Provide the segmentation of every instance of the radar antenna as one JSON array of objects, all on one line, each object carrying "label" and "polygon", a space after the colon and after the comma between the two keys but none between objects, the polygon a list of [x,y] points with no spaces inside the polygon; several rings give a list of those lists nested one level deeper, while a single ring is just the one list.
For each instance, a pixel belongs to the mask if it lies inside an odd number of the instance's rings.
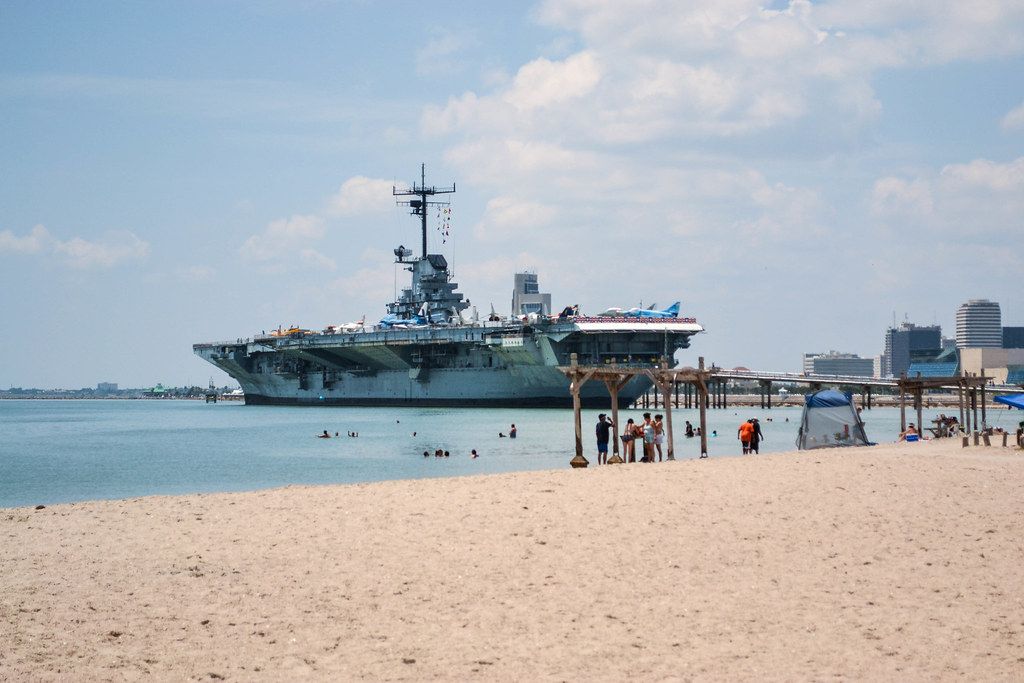
[{"label": "radar antenna", "polygon": [[422,258],[427,259],[427,210],[429,206],[448,206],[451,202],[443,201],[429,201],[428,197],[441,194],[450,194],[456,192],[454,183],[449,187],[425,186],[425,164],[421,164],[421,184],[414,183],[412,188],[400,190],[393,186],[393,196],[414,196],[419,198],[406,201],[397,201],[398,205],[411,206],[411,215],[421,216],[422,242]]}]

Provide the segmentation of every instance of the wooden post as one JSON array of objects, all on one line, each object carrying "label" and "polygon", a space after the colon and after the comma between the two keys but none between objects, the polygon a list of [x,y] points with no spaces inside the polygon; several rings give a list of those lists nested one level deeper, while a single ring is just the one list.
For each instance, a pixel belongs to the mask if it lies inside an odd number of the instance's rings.
[{"label": "wooden post", "polygon": [[612,422],[612,438],[613,442],[612,447],[613,453],[613,457],[619,455],[618,422],[618,393],[617,380],[611,380],[605,379],[606,388],[609,392],[611,400]]},{"label": "wooden post", "polygon": [[901,416],[901,433],[906,432],[906,420],[905,411],[906,407],[905,400],[905,390],[904,385],[905,377],[899,381],[900,418]]},{"label": "wooden post", "polygon": [[922,414],[923,394],[923,388],[919,386],[917,390],[916,399],[917,423],[917,431],[923,440],[924,429],[922,422],[923,418]]},{"label": "wooden post", "polygon": [[706,374],[704,368],[704,358],[699,356],[699,374],[697,388],[701,395],[698,399],[700,402],[700,409],[699,416],[701,432],[701,458],[707,458],[707,426],[706,417],[707,395]]},{"label": "wooden post", "polygon": [[867,409],[871,411],[872,387],[868,386],[867,389]]},{"label": "wooden post", "polygon": [[770,380],[766,382],[767,408],[769,410],[771,410],[771,392],[772,384]]},{"label": "wooden post", "polygon": [[961,378],[957,384],[958,399],[959,405],[960,429],[962,431],[968,431],[965,419],[965,409],[964,390],[963,379]]},{"label": "wooden post", "polygon": [[[664,430],[667,434],[667,439],[662,439],[666,442],[666,460],[674,460],[674,447],[672,417],[672,408],[670,398],[671,384],[665,378],[663,374],[659,373],[659,387],[663,393],[663,405],[665,412],[665,419]],[[667,374],[668,370],[668,364],[666,358],[661,361],[661,371]]]},{"label": "wooden post", "polygon": [[619,425],[618,414],[618,393],[632,379],[630,375],[617,375],[613,380],[606,379],[605,382],[612,399],[612,430],[614,443],[612,459],[607,462],[617,464],[624,461],[619,456],[619,434],[618,429]]},{"label": "wooden post", "polygon": [[981,370],[981,379],[982,383],[980,387],[981,399],[981,416],[982,414],[981,425],[983,430],[987,429],[986,404],[985,371],[983,367]]},{"label": "wooden post", "polygon": [[672,408],[671,403],[669,400],[669,385],[666,384],[665,403],[666,424],[665,428],[667,432],[667,460],[674,460],[674,442],[672,416]]},{"label": "wooden post", "polygon": [[575,438],[575,457],[569,462],[573,468],[585,468],[589,463],[583,454],[581,415],[581,402],[579,393],[580,389],[579,382],[579,372],[577,368],[577,353],[572,353],[570,357],[570,364],[573,370],[571,377],[570,390],[572,394],[574,416]]},{"label": "wooden post", "polygon": [[572,394],[573,402],[575,434],[576,439],[575,448],[576,453],[570,463],[573,468],[585,468],[590,463],[583,455],[580,389],[594,375],[594,369],[581,374],[578,365],[578,358],[576,353],[571,353],[570,358],[570,390]]},{"label": "wooden post", "polygon": [[728,407],[727,400],[727,396],[728,380],[722,380],[722,408],[724,409]]},{"label": "wooden post", "polygon": [[973,429],[976,433],[979,427],[977,399],[977,388],[972,386],[971,393],[971,403],[972,421]]}]

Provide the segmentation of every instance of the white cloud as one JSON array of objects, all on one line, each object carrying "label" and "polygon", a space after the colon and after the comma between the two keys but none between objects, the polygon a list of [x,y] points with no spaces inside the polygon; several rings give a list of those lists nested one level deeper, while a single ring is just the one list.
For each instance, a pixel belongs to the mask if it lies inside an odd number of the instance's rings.
[{"label": "white cloud", "polygon": [[394,204],[392,193],[393,183],[385,180],[368,178],[363,176],[357,176],[346,180],[335,194],[328,200],[328,212],[334,215],[348,216],[360,214],[377,213],[389,210]]},{"label": "white cloud", "polygon": [[6,251],[28,254],[47,254],[59,257],[67,264],[75,268],[107,268],[129,261],[139,261],[144,259],[150,254],[150,245],[130,231],[108,231],[97,241],[89,240],[79,237],[63,240],[53,237],[43,225],[37,225],[23,237],[19,237],[9,230],[0,232],[0,253]]},{"label": "white cloud", "polygon": [[174,275],[179,279],[186,282],[209,282],[215,278],[216,272],[212,267],[203,265],[180,266],[174,269]]},{"label": "white cloud", "polygon": [[395,295],[395,268],[393,255],[380,249],[368,248],[362,251],[358,261],[363,264],[367,264],[329,282],[323,290],[336,300],[361,302],[360,306],[372,306],[370,310],[354,310],[349,313],[354,316],[367,314],[367,322],[375,322],[378,318],[374,318],[375,313],[382,310],[381,302],[392,301]]},{"label": "white cloud", "polygon": [[933,200],[929,182],[920,178],[908,181],[901,178],[890,176],[876,180],[873,187],[871,204],[873,213],[878,214],[897,213],[908,212],[919,215],[927,215],[933,212]]},{"label": "white cloud", "polygon": [[309,265],[331,271],[336,270],[336,262],[332,259],[311,248],[300,249],[299,255],[302,260]]},{"label": "white cloud", "polygon": [[267,262],[289,258],[297,251],[323,236],[325,231],[323,219],[315,215],[293,215],[292,217],[273,221],[267,225],[263,232],[252,236],[239,248],[242,256],[252,261]]},{"label": "white cloud", "polygon": [[474,227],[474,232],[478,239],[489,240],[514,239],[521,238],[524,233],[531,233],[550,224],[557,213],[553,207],[533,201],[507,196],[500,196],[492,199],[487,203],[483,219]]},{"label": "white cloud", "polygon": [[1001,121],[1001,127],[1005,130],[1012,130],[1024,128],[1024,102],[1007,113]]},{"label": "white cloud", "polygon": [[141,260],[148,256],[150,249],[149,244],[127,230],[107,233],[103,241],[95,242],[76,237],[64,242],[57,241],[54,248],[55,253],[62,255],[70,265],[79,268],[108,268],[124,261]]},{"label": "white cloud", "polygon": [[441,107],[427,107],[421,124],[429,134],[461,133],[473,139],[489,135],[559,142],[569,147],[589,147],[651,141],[754,134],[813,117],[816,123],[844,132],[874,120],[882,111],[871,84],[878,69],[922,66],[1024,50],[1024,3],[987,0],[969,4],[944,0],[897,3],[845,0],[821,4],[793,0],[781,10],[763,10],[761,0],[721,0],[717,2],[681,3],[670,0],[639,0],[627,3],[589,0],[546,0],[536,12],[541,21],[557,29],[578,32],[585,46],[561,61],[540,57],[522,65],[510,84],[496,83],[492,92],[466,92]]},{"label": "white cloud", "polygon": [[585,51],[569,57],[562,61],[553,61],[543,58],[536,59],[520,68],[514,79],[511,87],[503,95],[504,100],[520,111],[528,111],[561,103],[570,100],[580,98],[592,92],[601,77],[601,69],[593,52]]},{"label": "white cloud", "polygon": [[893,228],[918,234],[927,233],[931,239],[955,239],[965,234],[986,234],[998,239],[1024,234],[1021,216],[1024,216],[1024,156],[1005,163],[996,162],[986,159],[976,159],[966,163],[946,165],[938,171],[926,171],[908,179],[891,176],[880,179],[873,185],[871,205],[874,213]]},{"label": "white cloud", "polygon": [[24,253],[33,254],[38,253],[54,242],[44,225],[36,225],[24,237],[19,237],[9,230],[0,231],[0,253],[7,251],[18,253]]},{"label": "white cloud", "polygon": [[1024,156],[1008,163],[1002,164],[985,159],[978,159],[965,164],[953,164],[945,166],[941,172],[941,178],[944,186],[951,188],[973,187],[982,188],[996,192],[1024,192]]},{"label": "white cloud", "polygon": [[462,71],[466,65],[465,60],[459,60],[459,54],[479,44],[473,31],[463,29],[458,31],[448,30],[435,30],[433,35],[426,45],[416,53],[416,73],[424,76],[437,75],[448,75]]}]

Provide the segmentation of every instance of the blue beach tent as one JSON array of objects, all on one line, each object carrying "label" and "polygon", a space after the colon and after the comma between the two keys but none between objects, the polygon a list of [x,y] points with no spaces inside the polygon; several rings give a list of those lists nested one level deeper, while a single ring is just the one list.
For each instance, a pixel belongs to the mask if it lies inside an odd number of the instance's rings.
[{"label": "blue beach tent", "polygon": [[997,402],[1020,409],[1024,410],[1024,394],[1016,394],[1012,395],[1005,395],[995,396],[994,399]]},{"label": "blue beach tent", "polygon": [[802,450],[822,448],[871,445],[866,436],[863,423],[857,413],[850,395],[833,390],[822,390],[806,395],[804,409],[796,443],[798,449]]}]

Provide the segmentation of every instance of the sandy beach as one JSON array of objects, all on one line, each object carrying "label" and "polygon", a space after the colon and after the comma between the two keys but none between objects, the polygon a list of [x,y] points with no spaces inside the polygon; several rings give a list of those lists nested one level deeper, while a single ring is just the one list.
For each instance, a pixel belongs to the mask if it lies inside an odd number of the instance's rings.
[{"label": "sandy beach", "polygon": [[281,489],[249,493],[163,497],[0,510],[0,680],[169,680],[518,679],[523,680],[927,678],[1020,679],[1024,671],[1024,453],[999,447],[962,449],[953,440],[865,448],[459,478]]}]

